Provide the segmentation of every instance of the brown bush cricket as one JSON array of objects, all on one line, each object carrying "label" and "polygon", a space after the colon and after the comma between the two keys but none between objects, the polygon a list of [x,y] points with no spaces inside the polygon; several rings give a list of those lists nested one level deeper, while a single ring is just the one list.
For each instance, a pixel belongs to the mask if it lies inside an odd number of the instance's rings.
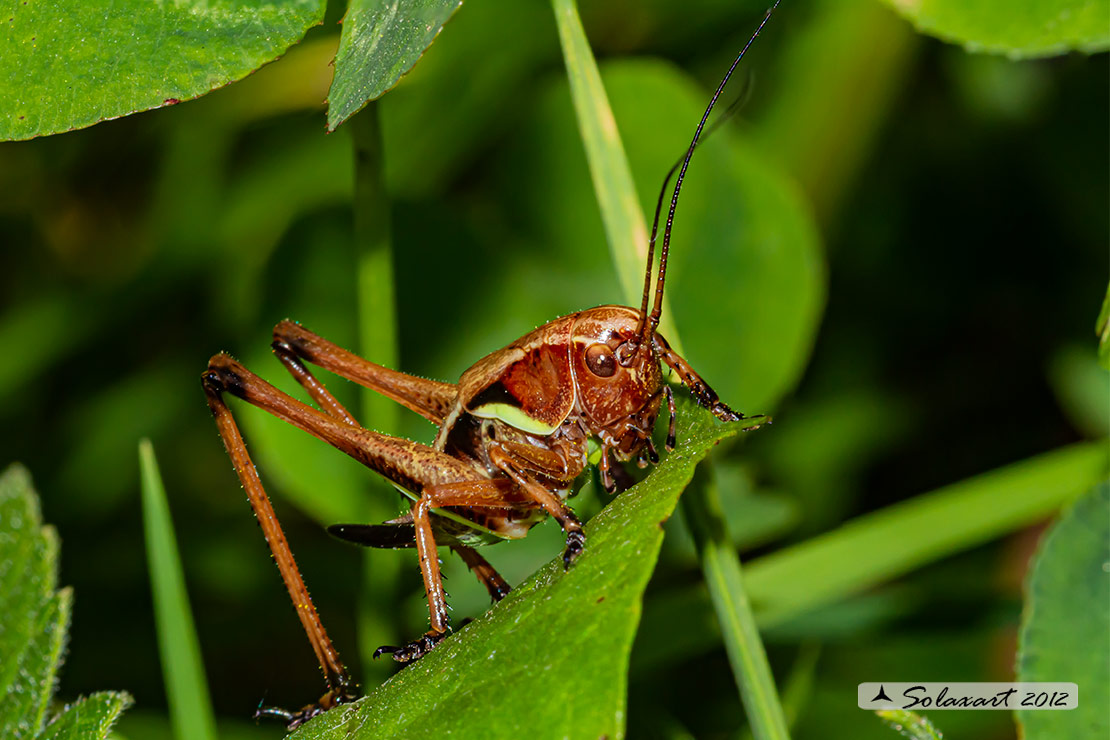
[{"label": "brown bush cricket", "polygon": [[[586,545],[582,524],[565,501],[575,493],[574,482],[589,464],[591,439],[600,447],[598,466],[602,486],[612,494],[626,474],[620,463],[634,459],[642,466],[659,461],[651,437],[664,397],[669,407],[668,450],[675,445],[675,407],[672,387],[663,382],[661,363],[666,364],[700,404],[726,423],[748,418],[730,409],[656,330],[660,319],[671,229],[683,179],[706,122],[730,76],[770,16],[771,10],[732,64],[707,107],[681,163],[669,172],[656,207],[640,308],[605,305],[557,318],[476,362],[453,384],[418,378],[366,361],[289,320],[274,327],[272,351],[318,405],[316,409],[279,391],[225,353],[214,356],[202,378],[210,409],[326,678],[328,691],[316,702],[294,713],[268,707],[259,713],[283,718],[290,727],[355,696],[354,686],[319,618],[224,396],[229,393],[292,424],[339,449],[389,480],[412,501],[408,515],[379,525],[338,525],[328,529],[339,537],[368,546],[386,548],[416,547],[429,606],[430,630],[405,646],[382,646],[375,655],[387,653],[403,664],[429,653],[448,633],[448,613],[436,547],[444,544],[459,555],[497,602],[509,591],[509,585],[474,548],[494,541],[524,537],[532,526],[550,514],[567,534],[563,562],[568,569]],[[439,429],[432,446],[387,436],[363,427],[306,367],[307,362],[380,393],[433,422]],[[677,173],[664,230],[653,300],[649,313],[654,249],[663,198],[675,168]]]}]

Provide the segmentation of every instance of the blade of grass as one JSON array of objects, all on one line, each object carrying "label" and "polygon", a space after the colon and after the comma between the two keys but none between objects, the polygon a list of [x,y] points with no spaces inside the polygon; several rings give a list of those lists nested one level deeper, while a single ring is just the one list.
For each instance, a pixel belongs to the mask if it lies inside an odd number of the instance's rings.
[{"label": "blade of grass", "polygon": [[[843,607],[846,599],[947,557],[1041,521],[1106,477],[1110,467],[1106,439],[1066,447],[976,476],[851,520],[838,529],[747,563],[745,584],[760,628],[774,628],[793,618],[833,603]],[[672,592],[665,606],[652,621],[672,624],[679,614],[688,628],[682,641],[676,644],[685,658],[700,655],[718,646],[722,639],[705,620],[712,606],[707,593],[699,585]],[[674,655],[669,647],[643,657],[654,667]]]},{"label": "blade of grass", "polygon": [[[618,129],[574,0],[552,0],[577,119],[611,252],[625,299],[631,306],[639,306],[642,294],[648,239],[646,224]],[[670,320],[671,312],[665,298],[660,330],[680,354],[678,334]]]},{"label": "blade of grass", "polygon": [[758,559],[748,565],[747,588],[764,627],[826,603],[830,603],[954,553],[982,543],[1046,517],[1105,477],[1110,464],[1107,439],[1065,447],[971,478],[857,518],[828,533]]},{"label": "blade of grass", "polygon": [[774,681],[744,587],[739,560],[729,538],[715,483],[708,466],[700,466],[691,486],[682,499],[683,511],[694,537],[710,597],[719,621],[727,652],[753,736],[761,740],[783,740],[790,737],[786,721],[775,687]]},{"label": "blade of grass", "polygon": [[[390,209],[383,178],[384,166],[378,103],[372,102],[350,120],[354,152],[354,235],[357,285],[359,350],[362,356],[385,367],[398,368],[399,364]],[[395,603],[401,563],[393,554],[367,548],[364,552],[364,585],[359,602],[359,644],[366,684],[375,686],[391,674],[392,668],[388,661],[373,661],[373,652],[381,645],[398,643],[400,632],[393,610],[383,611],[373,605]],[[398,433],[400,405],[368,389],[362,389],[360,422],[387,435]],[[376,478],[371,484],[383,495],[367,495],[364,515],[369,523],[381,521],[395,516],[395,494],[391,486]]]},{"label": "blade of grass", "polygon": [[183,572],[164,489],[151,442],[144,438],[139,446],[144,528],[148,565],[150,571],[160,656],[175,737],[181,740],[216,740],[215,723],[196,633],[184,581]]},{"label": "blade of grass", "polygon": [[[552,0],[576,113],[611,250],[629,305],[638,305],[642,288],[642,266],[646,260],[648,235],[619,133],[576,7],[574,0]],[[733,547],[715,490],[694,480],[682,499],[683,509],[698,546],[700,560],[725,639],[729,658],[753,732],[757,740],[777,740],[790,737],[768,661],[742,584],[739,558]],[[678,333],[668,320],[671,311],[664,306],[662,331],[676,348],[680,346]]]}]

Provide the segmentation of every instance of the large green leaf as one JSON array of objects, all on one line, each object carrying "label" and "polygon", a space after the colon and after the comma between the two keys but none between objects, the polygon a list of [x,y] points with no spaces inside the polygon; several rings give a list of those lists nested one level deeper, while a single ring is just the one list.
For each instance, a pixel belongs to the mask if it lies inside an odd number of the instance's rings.
[{"label": "large green leaf", "polygon": [[72,593],[68,588],[55,592],[58,551],[58,541],[53,529],[42,525],[39,506],[27,471],[14,465],[0,476],[0,603],[3,607],[0,611],[0,738],[15,740],[43,737],[58,738],[105,738],[114,720],[131,701],[125,693],[107,693],[65,709],[46,727],[46,719],[63,653],[72,602]]},{"label": "large green leaf", "polygon": [[328,128],[333,130],[362,108],[367,102],[384,94],[415,64],[451,16],[462,5],[462,0],[413,0],[403,3],[393,0],[351,0],[344,18],[340,45],[335,61],[335,75],[329,95]]},{"label": "large green leaf", "polygon": [[143,0],[9,0],[3,15],[4,33],[0,38],[0,140],[23,139],[85,127],[109,119],[194,98],[243,77],[277,57],[322,19],[325,3],[318,0],[175,0],[166,3]]},{"label": "large green leaf", "polygon": [[458,737],[517,738],[541,728],[544,737],[623,737],[628,657],[640,615],[642,594],[655,565],[663,535],[661,525],[670,515],[697,462],[719,441],[742,430],[742,424],[724,425],[691,403],[680,404],[678,445],[646,480],[620,496],[587,525],[587,550],[568,572],[557,557],[485,615],[469,625],[417,663],[405,669],[357,703],[328,712],[294,735],[299,740],[330,738],[439,738],[448,727]]},{"label": "large green leaf", "polygon": [[912,22],[919,31],[963,46],[973,52],[1003,53],[1015,58],[1052,56],[1074,50],[1094,52],[1110,49],[1110,5],[1104,0],[1011,0],[1005,3],[994,0],[885,0],[889,5]]},{"label": "large green leaf", "polygon": [[1018,680],[1033,682],[1075,682],[1079,688],[1079,708],[1068,711],[1021,711],[1017,714],[1025,740],[1047,740],[1057,738],[1104,738],[1110,736],[1110,661],[1110,572],[1110,482],[1102,482],[1074,504],[1046,534],[1031,569],[1017,665]]}]

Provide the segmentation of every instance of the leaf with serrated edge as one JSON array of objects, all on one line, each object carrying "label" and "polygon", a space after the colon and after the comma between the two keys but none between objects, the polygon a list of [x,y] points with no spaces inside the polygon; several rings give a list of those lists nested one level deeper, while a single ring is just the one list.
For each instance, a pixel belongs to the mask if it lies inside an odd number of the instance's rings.
[{"label": "leaf with serrated edge", "polygon": [[119,717],[133,702],[127,694],[115,692],[97,692],[68,706],[44,729],[41,740],[100,740],[107,737],[112,726]]},{"label": "leaf with serrated edge", "polygon": [[[21,469],[14,469],[0,484],[0,559],[4,571],[0,574],[0,603],[5,604],[0,619],[0,696],[8,693],[18,673],[23,655],[31,641],[37,615],[45,607],[55,588],[57,552],[57,539],[52,529],[43,530],[36,501],[19,494],[20,485],[29,487],[29,480]],[[6,708],[0,711],[0,729],[10,726],[12,715]]]},{"label": "leaf with serrated edge", "polygon": [[43,733],[46,715],[51,702],[65,646],[72,603],[72,591],[67,588],[55,592],[59,542],[53,528],[42,525],[39,506],[28,473],[20,466],[12,466],[0,475],[0,593],[4,607],[0,615],[0,738],[16,740],[35,738],[105,738],[111,725],[131,700],[127,694],[106,692],[81,701],[52,720]]}]

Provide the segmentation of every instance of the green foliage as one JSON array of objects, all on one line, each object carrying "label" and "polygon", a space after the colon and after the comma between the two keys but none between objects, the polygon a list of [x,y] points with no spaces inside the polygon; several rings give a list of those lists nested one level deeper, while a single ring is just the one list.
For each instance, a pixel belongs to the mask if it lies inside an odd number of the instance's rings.
[{"label": "green foliage", "polygon": [[[884,603],[845,600],[937,561],[1038,521],[1076,497],[1104,476],[1110,464],[1105,440],[1067,448],[999,469],[848,521],[835,530],[752,560],[745,567],[745,586],[760,626],[799,631],[816,630],[837,631],[839,622],[862,622],[869,612],[882,614]],[[672,595],[669,600],[646,613],[644,629],[648,634],[680,632],[684,638],[643,647],[640,658],[657,665],[682,654],[701,655],[722,642],[718,627],[705,619],[710,611],[708,595],[698,586]],[[834,606],[847,602],[839,616]]]},{"label": "green foliage", "polygon": [[85,127],[109,119],[194,98],[243,77],[277,57],[323,19],[324,3],[319,0],[273,0],[269,2],[205,2],[198,0],[163,2],[93,0],[77,3],[54,0],[13,0],[3,19],[5,33],[0,42],[0,99],[4,102],[0,128],[0,140],[23,139]]},{"label": "green foliage", "polygon": [[700,472],[699,479],[683,499],[683,511],[696,544],[708,591],[720,626],[724,642],[753,736],[758,740],[789,740],[787,723],[742,577],[739,559],[728,535],[715,481],[711,480],[709,472]]},{"label": "green foliage", "polygon": [[144,530],[157,625],[162,669],[176,737],[180,739],[212,740],[216,737],[214,720],[198,644],[183,577],[183,573],[165,492],[150,440],[143,440],[139,447],[142,488]]},{"label": "green foliage", "polygon": [[[618,127],[595,60],[584,31],[575,2],[571,0],[553,0],[553,6],[580,135],[584,145],[593,185],[593,195],[596,199],[626,301],[633,306],[642,293],[644,264],[647,257],[649,236],[644,216],[636,197],[636,190]],[[663,312],[662,329],[680,348],[668,305]]]},{"label": "green foliage", "polygon": [[992,2],[988,0],[886,0],[891,7],[912,21],[921,32],[964,45],[968,50],[1007,54],[1014,58],[1050,56],[1077,50],[1091,53],[1110,49],[1110,29],[1107,24],[1110,7],[1104,0],[1023,0],[1019,2]]},{"label": "green foliage", "polygon": [[414,65],[453,14],[462,5],[462,0],[419,0],[401,3],[378,0],[351,0],[344,17],[340,45],[335,60],[336,73],[329,93],[328,128],[334,130],[371,100],[383,95]]},{"label": "green foliage", "polygon": [[326,713],[293,735],[298,740],[334,738],[441,738],[446,727],[463,737],[514,738],[538,732],[547,737],[624,737],[628,657],[640,615],[642,595],[653,570],[663,538],[661,525],[670,517],[697,464],[718,442],[743,430],[743,422],[723,425],[706,411],[689,402],[681,404],[678,431],[679,444],[644,481],[620,496],[587,526],[588,548],[571,569],[565,571],[560,558],[554,559],[482,617],[355,704]]},{"label": "green foliage", "polygon": [[[152,626],[143,609],[119,608],[148,598],[139,542],[134,442],[152,436],[175,492],[174,513],[218,714],[244,737],[277,736],[281,728],[246,721],[260,700],[293,708],[320,694],[319,676],[221,448],[195,380],[207,356],[228,349],[269,380],[297,392],[268,351],[270,326],[291,316],[350,349],[377,354],[396,337],[400,352],[388,365],[449,381],[477,358],[556,315],[637,295],[643,271],[630,251],[614,275],[604,244],[635,248],[658,192],[663,175],[685,148],[714,83],[766,3],[711,0],[583,4],[582,26],[602,64],[582,98],[581,75],[562,73],[558,30],[545,3],[489,0],[464,4],[409,77],[374,106],[382,124],[384,195],[366,196],[361,114],[334,134],[322,137],[323,101],[333,72],[354,111],[368,93],[347,73],[360,65],[399,75],[439,28],[381,27],[380,57],[359,58],[354,5],[343,28],[350,64],[329,65],[341,40],[334,25],[316,31],[282,60],[203,100],[62,137],[0,145],[0,347],[11,348],[0,371],[4,450],[35,468],[51,517],[67,536],[66,578],[83,596],[65,683],[84,694],[105,683],[133,688],[149,712],[124,716],[122,732],[138,740],[163,721]],[[861,673],[889,675],[909,665],[937,680],[998,680],[997,651],[1017,619],[1026,530],[1105,475],[1105,378],[1091,350],[1092,309],[1106,287],[1105,58],[1013,63],[924,39],[880,2],[786,2],[740,69],[749,100],[694,156],[675,224],[665,332],[729,404],[749,412],[775,412],[775,426],[718,448],[715,475],[728,532],[711,541],[720,562],[759,545],[741,575],[780,682],[822,643],[782,702],[795,737],[889,738],[892,732],[843,697]],[[369,571],[392,585],[351,608],[364,583],[359,554],[328,539],[315,524],[369,518],[399,506],[358,464],[253,408],[234,407],[330,632],[372,699],[320,722],[428,730],[460,715],[475,722],[482,704],[463,693],[474,684],[493,705],[555,706],[575,682],[512,685],[542,659],[563,671],[580,648],[559,652],[546,627],[491,645],[481,634],[534,603],[527,595],[459,631],[431,675],[418,663],[377,689],[352,647],[376,648],[369,622],[405,639],[424,629],[427,613],[411,553],[377,552]],[[628,736],[722,737],[750,733],[729,666],[741,625],[721,631],[680,510],[669,522],[627,671],[618,659],[606,664],[606,717],[627,697]],[[550,522],[524,540],[483,551],[515,585],[551,561],[562,541]],[[584,156],[570,95],[601,113],[601,81],[624,153],[599,167]],[[367,425],[427,441],[433,430],[421,420],[364,408],[352,387],[322,378]],[[445,559],[456,622],[487,610],[487,596],[455,558]],[[1006,713],[946,714],[951,737],[1003,737],[1014,730]],[[1011,34],[1048,5],[998,3],[1014,21],[987,21],[977,38],[935,30],[967,47]],[[74,69],[140,70],[125,54],[99,55],[116,33],[105,25]],[[593,177],[622,183],[626,225],[613,229],[590,188]],[[393,268],[370,256],[353,211],[376,229],[392,224]],[[919,24],[993,8],[897,2]],[[42,66],[4,64],[0,109],[23,89],[4,85],[35,69],[32,90],[54,83]],[[554,610],[577,575],[543,571],[540,606]],[[29,3],[17,8],[0,56],[21,47],[26,20],[48,6]],[[319,13],[298,5],[305,17],[241,70],[280,54]],[[528,656],[517,673],[482,674],[505,650]],[[125,28],[156,12],[179,21],[182,1],[127,14]],[[73,97],[89,106],[128,100],[109,87]],[[584,518],[603,507],[594,485],[573,502]],[[586,641],[595,622],[579,614],[568,639]],[[197,74],[178,54],[168,79]],[[627,645],[628,610],[608,638]],[[713,596],[745,594],[722,577]],[[184,37],[163,36],[159,49],[178,50]],[[1055,31],[1073,33],[1077,14]]]},{"label": "green foliage", "polygon": [[934,559],[983,542],[1041,519],[1071,500],[1105,475],[1110,464],[1106,439],[1053,451],[946,487],[855,519],[828,533],[771,554],[752,563],[747,576],[748,589],[763,621],[770,624],[908,572]]},{"label": "green foliage", "polygon": [[1018,710],[1017,716],[1023,739],[1044,740],[1067,737],[1106,737],[1110,732],[1110,722],[1106,709],[1110,702],[1110,626],[1110,482],[1102,482],[1073,504],[1044,536],[1030,572],[1017,664],[1018,681],[1035,682],[1064,681],[1078,684],[1079,708],[1067,711]]},{"label": "green foliage", "polygon": [[890,727],[905,737],[911,740],[941,740],[943,736],[939,730],[925,717],[911,711],[910,710],[880,710],[875,713]]},{"label": "green foliage", "polygon": [[57,536],[53,529],[42,525],[39,504],[26,470],[14,465],[0,475],[0,604],[4,605],[0,612],[0,736],[13,740],[52,739],[105,739],[116,719],[132,702],[126,693],[111,692],[98,693],[67,706],[47,719],[63,654],[72,606],[72,591],[67,588],[56,590],[59,548]]},{"label": "green foliage", "polygon": [[[639,275],[646,258],[647,233],[616,123],[573,0],[553,0],[554,7],[579,125],[610,247],[629,305],[635,305],[642,289]],[[708,475],[703,474],[684,500],[684,510],[725,640],[725,644],[752,732],[760,740],[783,740],[789,737],[771,670],[741,581],[740,564],[732,544],[716,487],[710,484]],[[758,233],[752,239],[740,241],[737,250],[749,254],[758,250],[773,255],[764,264],[786,265],[791,278],[799,277],[790,260],[783,260],[777,250],[758,249],[767,236]],[[748,171],[746,179],[762,187],[744,193],[747,200],[758,200],[753,195],[769,190],[766,174]],[[670,217],[666,215],[654,237],[666,242],[670,228]],[[670,97],[665,92],[657,97],[639,90],[634,100],[658,100]],[[800,373],[802,354],[783,353]],[[802,292],[811,285],[804,279],[787,281],[790,286],[799,286]],[[669,327],[661,327],[679,348],[678,333]],[[724,307],[716,305],[701,315],[712,316]],[[757,268],[746,272],[767,278],[766,271]],[[730,329],[708,321],[711,330]],[[772,290],[781,286],[772,278],[768,282]],[[750,298],[744,286],[740,286],[740,295]],[[687,120],[696,120],[693,107]],[[787,341],[777,346],[789,350]],[[798,298],[797,292],[789,291],[791,298]],[[794,379],[786,372],[785,383]],[[809,225],[803,213],[800,222]],[[815,236],[807,246],[816,245]],[[809,307],[801,300],[803,312]],[[771,212],[783,215],[772,206]]]},{"label": "green foliage", "polygon": [[[824,305],[825,273],[822,247],[813,216],[794,183],[762,155],[750,136],[738,136],[725,129],[706,139],[695,152],[682,193],[672,238],[667,290],[686,356],[696,358],[697,369],[732,406],[748,413],[770,412],[797,383],[810,354]],[[671,66],[649,61],[628,61],[604,66],[602,75],[623,140],[630,151],[631,170],[645,213],[652,214],[664,174],[687,145],[706,104],[705,92]],[[643,280],[643,262],[632,259],[626,261],[637,285],[634,295],[638,302]],[[659,136],[676,143],[675,149],[649,146]],[[720,193],[730,194],[722,208]]]}]

